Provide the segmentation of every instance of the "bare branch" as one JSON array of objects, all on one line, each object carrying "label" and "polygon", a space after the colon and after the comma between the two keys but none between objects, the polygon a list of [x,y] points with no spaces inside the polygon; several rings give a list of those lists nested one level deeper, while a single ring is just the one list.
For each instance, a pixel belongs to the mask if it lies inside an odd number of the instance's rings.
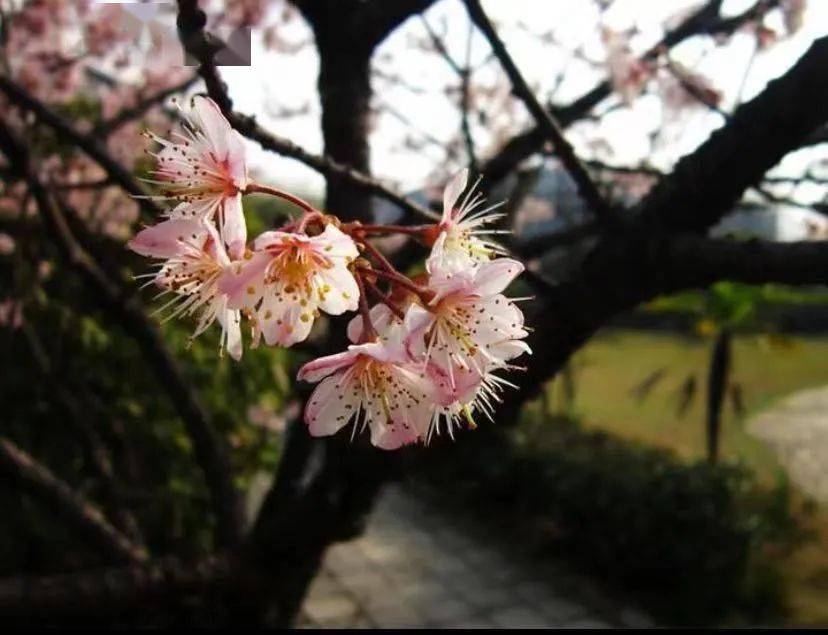
[{"label": "bare branch", "polygon": [[661,260],[665,271],[669,272],[666,282],[669,287],[680,289],[708,286],[716,281],[727,280],[752,284],[776,283],[794,285],[828,285],[828,244],[821,242],[774,243],[759,241],[737,241],[705,238],[694,235],[682,235],[671,240]]},{"label": "bare branch", "polygon": [[[663,39],[643,54],[642,60],[649,61],[655,60],[666,50],[693,36],[704,34],[711,35],[729,35],[750,21],[760,19],[765,13],[778,4],[780,0],[761,0],[740,14],[729,18],[720,18],[719,13],[721,0],[710,0],[697,11],[689,16],[679,25],[666,33]],[[496,183],[511,172],[525,159],[541,149],[545,138],[539,126],[513,137],[495,156],[490,158],[483,169],[484,178],[491,183]],[[584,117],[596,106],[612,94],[612,85],[609,80],[605,80],[567,106],[551,108],[561,126],[566,127]]]},{"label": "bare branch", "polygon": [[107,120],[101,122],[93,129],[92,136],[97,137],[105,137],[116,131],[124,125],[140,117],[153,107],[163,102],[169,97],[185,91],[198,81],[198,75],[193,75],[185,80],[175,85],[159,91],[141,100],[132,107],[123,109],[118,114]]},{"label": "bare branch", "polygon": [[225,583],[232,578],[233,565],[227,557],[214,556],[194,563],[186,563],[170,558],[119,568],[88,571],[34,578],[16,578],[0,579],[0,613],[6,618],[25,618],[28,623],[70,616],[82,617],[92,612],[97,616],[104,614],[115,615],[150,598],[163,598],[175,594],[199,592]]},{"label": "bare branch", "polygon": [[142,548],[137,546],[110,524],[101,511],[66,483],[54,475],[50,470],[18,447],[5,437],[0,437],[0,468],[8,478],[34,497],[43,500],[49,509],[72,524],[89,539],[91,543],[100,548],[114,561],[139,563],[147,560],[147,552]]},{"label": "bare branch", "polygon": [[587,170],[575,153],[573,148],[564,136],[560,126],[553,116],[541,105],[526,82],[490,21],[478,0],[466,0],[466,7],[471,18],[486,37],[512,83],[515,94],[522,100],[533,117],[544,136],[552,142],[555,152],[575,182],[581,195],[596,216],[604,222],[610,221],[611,211],[607,203],[601,195]]},{"label": "bare branch", "polygon": [[713,224],[739,200],[746,188],[760,182],[766,172],[828,121],[828,75],[824,72],[828,62],[828,36],[815,41],[810,48],[785,75],[769,83],[765,90],[752,100],[740,106],[728,122],[693,152],[680,160],[671,174],[656,185],[640,206],[639,222],[642,227],[658,226],[683,231],[702,231]]},{"label": "bare branch", "polygon": [[209,95],[220,107],[233,128],[248,138],[257,142],[265,149],[297,160],[322,174],[329,179],[340,179],[392,202],[405,212],[438,221],[439,215],[407,199],[384,185],[379,181],[346,165],[337,162],[326,156],[313,154],[288,139],[269,132],[260,126],[253,117],[234,112],[232,108],[232,102],[213,62],[214,46],[209,43],[215,39],[202,30],[206,17],[197,7],[197,3],[190,0],[180,0],[178,23],[182,38],[189,53],[200,61],[199,72],[205,81]]}]

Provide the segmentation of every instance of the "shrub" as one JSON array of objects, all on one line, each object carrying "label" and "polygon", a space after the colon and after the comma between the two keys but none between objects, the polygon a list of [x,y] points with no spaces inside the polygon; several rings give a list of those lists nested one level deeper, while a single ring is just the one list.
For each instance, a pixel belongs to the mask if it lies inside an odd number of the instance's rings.
[{"label": "shrub", "polygon": [[766,539],[790,536],[793,525],[784,494],[762,492],[748,471],[733,466],[687,465],[665,451],[642,447],[601,433],[585,432],[570,422],[555,421],[561,434],[545,436],[543,448],[520,446],[514,433],[490,429],[465,436],[461,443],[441,448],[439,456],[418,473],[420,477],[465,498],[490,514],[494,507],[525,529],[531,527],[542,551],[574,559],[594,573],[638,594],[660,618],[681,623],[706,623],[739,613],[743,619],[767,619],[780,602],[779,584],[772,569],[754,567],[752,555]]}]

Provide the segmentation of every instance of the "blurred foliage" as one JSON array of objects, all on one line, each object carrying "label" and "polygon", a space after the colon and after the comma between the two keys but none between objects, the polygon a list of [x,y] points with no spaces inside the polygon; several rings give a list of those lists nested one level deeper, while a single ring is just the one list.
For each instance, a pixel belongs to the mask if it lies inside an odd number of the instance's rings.
[{"label": "blurred foliage", "polygon": [[[11,296],[24,300],[25,325],[17,330],[0,325],[0,352],[8,363],[0,378],[0,400],[5,410],[0,431],[108,512],[124,507],[133,511],[153,554],[175,552],[187,558],[211,549],[213,521],[202,473],[195,462],[189,437],[166,390],[155,377],[134,340],[99,307],[97,300],[77,275],[63,264],[46,239],[18,242],[13,254],[0,258],[0,299]],[[191,343],[192,321],[176,320],[162,324],[163,337],[214,418],[215,428],[229,443],[241,488],[262,471],[272,472],[278,463],[281,449],[280,423],[290,399],[297,353],[266,347],[248,351],[240,364],[220,354],[218,327],[214,327]],[[100,564],[98,555],[79,542],[76,536],[39,505],[6,484],[0,484],[0,512],[4,519],[0,540],[0,577],[23,571],[33,574]],[[98,475],[89,456],[86,429],[94,430],[111,456],[114,475],[111,487]],[[153,301],[156,290],[149,288],[142,293],[148,312],[161,306],[162,300]],[[277,217],[280,212],[265,205],[253,205],[263,212],[252,221],[263,225],[263,217]],[[132,259],[126,251],[108,254],[117,267]],[[48,362],[47,373],[32,349],[39,346]],[[72,417],[65,395],[75,402],[80,417]],[[49,275],[36,274],[46,260],[51,263]],[[251,422],[251,408],[267,414]],[[161,323],[161,315],[150,319]]]},{"label": "blurred foliage", "polygon": [[643,600],[650,610],[668,623],[705,624],[726,620],[734,622],[772,619],[782,607],[782,587],[778,573],[761,554],[770,545],[787,550],[800,536],[790,511],[787,483],[780,482],[770,490],[759,487],[750,472],[734,466],[687,465],[668,452],[621,440],[605,433],[583,431],[575,421],[562,417],[540,421],[547,429],[542,447],[529,442],[523,431],[488,428],[465,435],[457,444],[442,448],[418,475],[425,482],[439,488],[441,497],[460,498],[490,518],[494,514],[508,519],[525,533],[537,554],[552,554],[571,559]]},{"label": "blurred foliage", "polygon": [[711,301],[710,295],[719,296],[720,300],[732,299],[737,305],[749,300],[760,314],[763,309],[779,305],[798,306],[816,306],[828,304],[828,292],[822,287],[810,290],[775,284],[753,285],[731,282],[721,282],[716,284],[708,291],[693,290],[656,298],[645,304],[646,309],[655,312],[686,312],[698,314],[706,313]]}]

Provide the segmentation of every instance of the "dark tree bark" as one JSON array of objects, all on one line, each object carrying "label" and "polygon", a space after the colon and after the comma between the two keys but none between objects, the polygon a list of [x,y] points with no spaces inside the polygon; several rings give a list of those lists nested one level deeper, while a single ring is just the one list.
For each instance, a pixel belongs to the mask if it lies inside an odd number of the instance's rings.
[{"label": "dark tree bark", "polygon": [[706,437],[708,461],[713,464],[718,463],[721,432],[721,420],[725,395],[729,381],[731,358],[732,335],[729,329],[723,327],[717,337],[713,347],[708,377],[707,411],[706,416]]},{"label": "dark tree bark", "polygon": [[[371,94],[370,77],[370,63],[371,51],[353,45],[351,41],[327,24],[332,19],[327,15],[322,26],[315,29],[320,60],[318,87],[322,109],[321,123],[325,153],[336,161],[350,165],[365,173],[370,173],[370,151],[368,142]],[[341,218],[369,222],[373,220],[370,197],[365,190],[335,178],[328,180],[326,203],[327,209]]]},{"label": "dark tree bark", "polygon": [[[239,604],[243,617],[260,624],[287,626],[294,619],[328,544],[360,534],[381,485],[396,471],[401,455],[379,451],[363,439],[352,444],[347,431],[331,439],[311,439],[301,419],[292,422],[275,486],[270,490],[248,541],[245,556],[258,572],[246,593],[250,596]],[[326,156],[367,174],[371,166],[368,140],[371,96],[370,62],[375,46],[409,14],[424,9],[431,2],[420,0],[392,3],[352,2],[346,11],[341,5],[347,3],[321,0],[296,3],[314,30],[320,61],[318,88],[322,105],[322,126]],[[372,220],[370,191],[334,174],[328,177],[326,209],[344,220]],[[325,349],[340,346],[345,337],[338,323],[329,334]],[[352,35],[356,33],[365,34],[357,42]]]}]

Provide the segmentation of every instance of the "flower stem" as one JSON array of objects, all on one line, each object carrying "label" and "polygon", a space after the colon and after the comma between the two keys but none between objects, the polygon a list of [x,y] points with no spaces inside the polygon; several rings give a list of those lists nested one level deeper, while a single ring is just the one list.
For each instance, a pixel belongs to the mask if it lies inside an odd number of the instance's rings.
[{"label": "flower stem", "polygon": [[377,235],[392,234],[396,233],[417,236],[430,227],[430,225],[405,226],[401,225],[359,225],[354,227],[352,231],[367,234],[373,234]]},{"label": "flower stem", "polygon": [[362,276],[358,271],[355,277],[360,292],[359,301],[359,310],[362,317],[362,331],[360,343],[371,342],[377,339],[378,335],[371,318],[367,300],[365,282]]},{"label": "flower stem", "polygon": [[369,280],[364,280],[367,288],[377,299],[388,307],[400,320],[404,319],[405,315],[402,309],[386,294],[379,289],[374,283]]},{"label": "flower stem", "polygon": [[379,269],[369,269],[363,267],[359,270],[389,281],[393,284],[397,284],[405,288],[419,296],[423,303],[427,305],[435,295],[432,291],[417,284],[402,274],[395,271],[387,271]]},{"label": "flower stem", "polygon": [[242,194],[248,194],[257,193],[268,194],[280,198],[289,202],[309,213],[321,213],[316,208],[306,201],[298,197],[286,192],[273,187],[256,183],[250,183]]}]

